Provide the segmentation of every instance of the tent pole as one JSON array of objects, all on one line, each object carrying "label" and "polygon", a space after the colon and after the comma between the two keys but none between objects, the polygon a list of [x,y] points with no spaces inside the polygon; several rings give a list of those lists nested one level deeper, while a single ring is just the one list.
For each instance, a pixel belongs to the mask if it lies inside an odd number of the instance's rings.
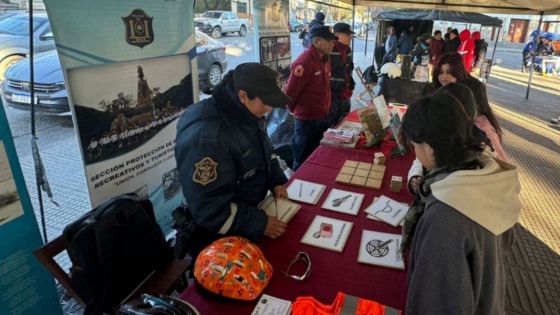
[{"label": "tent pole", "polygon": [[[365,20],[366,28],[365,46],[364,54],[366,57],[367,53],[368,40],[369,30],[369,25],[370,13],[370,9],[368,6],[367,17]],[[361,22],[364,23],[364,21]]]},{"label": "tent pole", "polygon": [[488,82],[490,75],[490,74],[492,70],[493,60],[494,60],[497,47],[497,45],[502,27],[500,26],[497,33],[495,40],[494,49],[493,47],[492,57],[491,59],[489,71],[487,75],[486,82]]},{"label": "tent pole", "polygon": [[544,13],[545,12],[541,11],[539,20],[537,28],[537,35],[533,40],[534,43],[531,54],[531,62],[529,76],[526,94],[525,99],[528,100],[530,91],[533,74],[534,70],[535,54],[535,50],[538,43],[537,44],[537,39],[538,37],[540,41],[540,31]]},{"label": "tent pole", "polygon": [[[352,31],[354,30],[355,24],[355,0],[353,0],[352,3],[353,7],[352,8]],[[351,48],[353,53],[354,51],[354,37],[352,37],[352,46]]]}]

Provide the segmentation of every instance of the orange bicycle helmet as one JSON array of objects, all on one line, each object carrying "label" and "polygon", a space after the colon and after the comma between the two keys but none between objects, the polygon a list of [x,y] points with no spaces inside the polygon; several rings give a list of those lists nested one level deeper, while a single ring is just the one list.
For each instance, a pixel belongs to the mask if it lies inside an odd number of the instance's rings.
[{"label": "orange bicycle helmet", "polygon": [[273,272],[273,268],[264,256],[261,250],[254,244],[248,240],[241,237],[232,236],[222,238],[212,243],[201,251],[195,262],[194,271],[195,278],[200,285],[211,292],[226,297],[239,300],[251,301],[256,299],[262,292],[268,284]]}]

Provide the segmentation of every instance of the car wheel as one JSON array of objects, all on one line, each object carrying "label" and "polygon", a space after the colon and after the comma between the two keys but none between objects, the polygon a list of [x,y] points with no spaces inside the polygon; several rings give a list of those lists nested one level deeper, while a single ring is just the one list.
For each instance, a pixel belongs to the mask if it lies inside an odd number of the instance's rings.
[{"label": "car wheel", "polygon": [[210,88],[214,88],[217,84],[218,85],[222,78],[222,69],[220,65],[216,64],[212,64],[209,69],[208,72],[207,76],[207,81]]},{"label": "car wheel", "polygon": [[246,27],[243,24],[240,28],[239,32],[239,36],[244,37],[246,35],[247,31]]},{"label": "car wheel", "polygon": [[216,39],[220,38],[222,36],[222,32],[220,27],[215,27],[212,31],[212,37]]},{"label": "car wheel", "polygon": [[16,62],[21,60],[25,57],[17,55],[13,55],[15,56],[9,56],[4,59],[0,62],[0,81],[4,81],[5,77],[5,73],[10,66]]}]

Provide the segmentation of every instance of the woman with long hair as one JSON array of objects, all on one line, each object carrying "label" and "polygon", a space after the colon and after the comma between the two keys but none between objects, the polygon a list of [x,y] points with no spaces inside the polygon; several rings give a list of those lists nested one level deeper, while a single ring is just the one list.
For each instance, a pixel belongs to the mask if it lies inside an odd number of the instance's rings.
[{"label": "woman with long hair", "polygon": [[394,62],[396,57],[397,47],[397,43],[396,32],[394,27],[391,26],[387,28],[387,38],[385,44],[385,54],[382,59],[382,65],[389,62]]},{"label": "woman with long hair", "polygon": [[[459,83],[468,87],[471,91],[474,97],[476,113],[473,122],[484,134],[484,143],[493,151],[497,158],[506,161],[510,160],[502,145],[502,130],[488,102],[485,85],[478,80],[467,73],[465,69],[462,57],[457,53],[448,53],[441,56],[435,66],[432,73],[432,82],[424,89],[423,94],[427,95],[452,83]],[[410,192],[416,194],[418,190],[418,186],[424,175],[423,169],[420,162],[416,159],[409,170],[408,177],[408,187]],[[460,99],[467,93],[460,93],[463,95],[457,95]]]},{"label": "woman with long hair", "polygon": [[506,276],[504,268],[504,257],[512,245],[514,238],[513,227],[517,220],[520,210],[518,195],[520,188],[516,167],[491,156],[481,143],[480,135],[472,120],[472,112],[466,111],[469,107],[447,89],[441,89],[435,93],[419,99],[411,104],[403,118],[403,131],[414,147],[417,157],[427,172],[420,186],[419,192],[404,221],[402,248],[404,255],[409,254],[406,314],[505,314]]}]

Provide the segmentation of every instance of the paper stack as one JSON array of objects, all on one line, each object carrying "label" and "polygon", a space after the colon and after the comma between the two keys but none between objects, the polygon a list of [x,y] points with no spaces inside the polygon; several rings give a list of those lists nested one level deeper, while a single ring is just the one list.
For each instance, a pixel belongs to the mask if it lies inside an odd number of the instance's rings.
[{"label": "paper stack", "polygon": [[250,315],[289,315],[291,312],[291,303],[290,301],[278,298],[265,294],[263,294],[259,300],[253,311]]},{"label": "paper stack", "polygon": [[323,135],[325,139],[333,142],[346,143],[352,143],[354,139],[354,134],[351,130],[337,129],[330,128],[325,131]]},{"label": "paper stack", "polygon": [[369,217],[371,216],[389,224],[396,227],[403,221],[409,209],[408,205],[394,200],[383,195],[378,198],[374,199],[373,203],[368,207],[365,210]]}]

